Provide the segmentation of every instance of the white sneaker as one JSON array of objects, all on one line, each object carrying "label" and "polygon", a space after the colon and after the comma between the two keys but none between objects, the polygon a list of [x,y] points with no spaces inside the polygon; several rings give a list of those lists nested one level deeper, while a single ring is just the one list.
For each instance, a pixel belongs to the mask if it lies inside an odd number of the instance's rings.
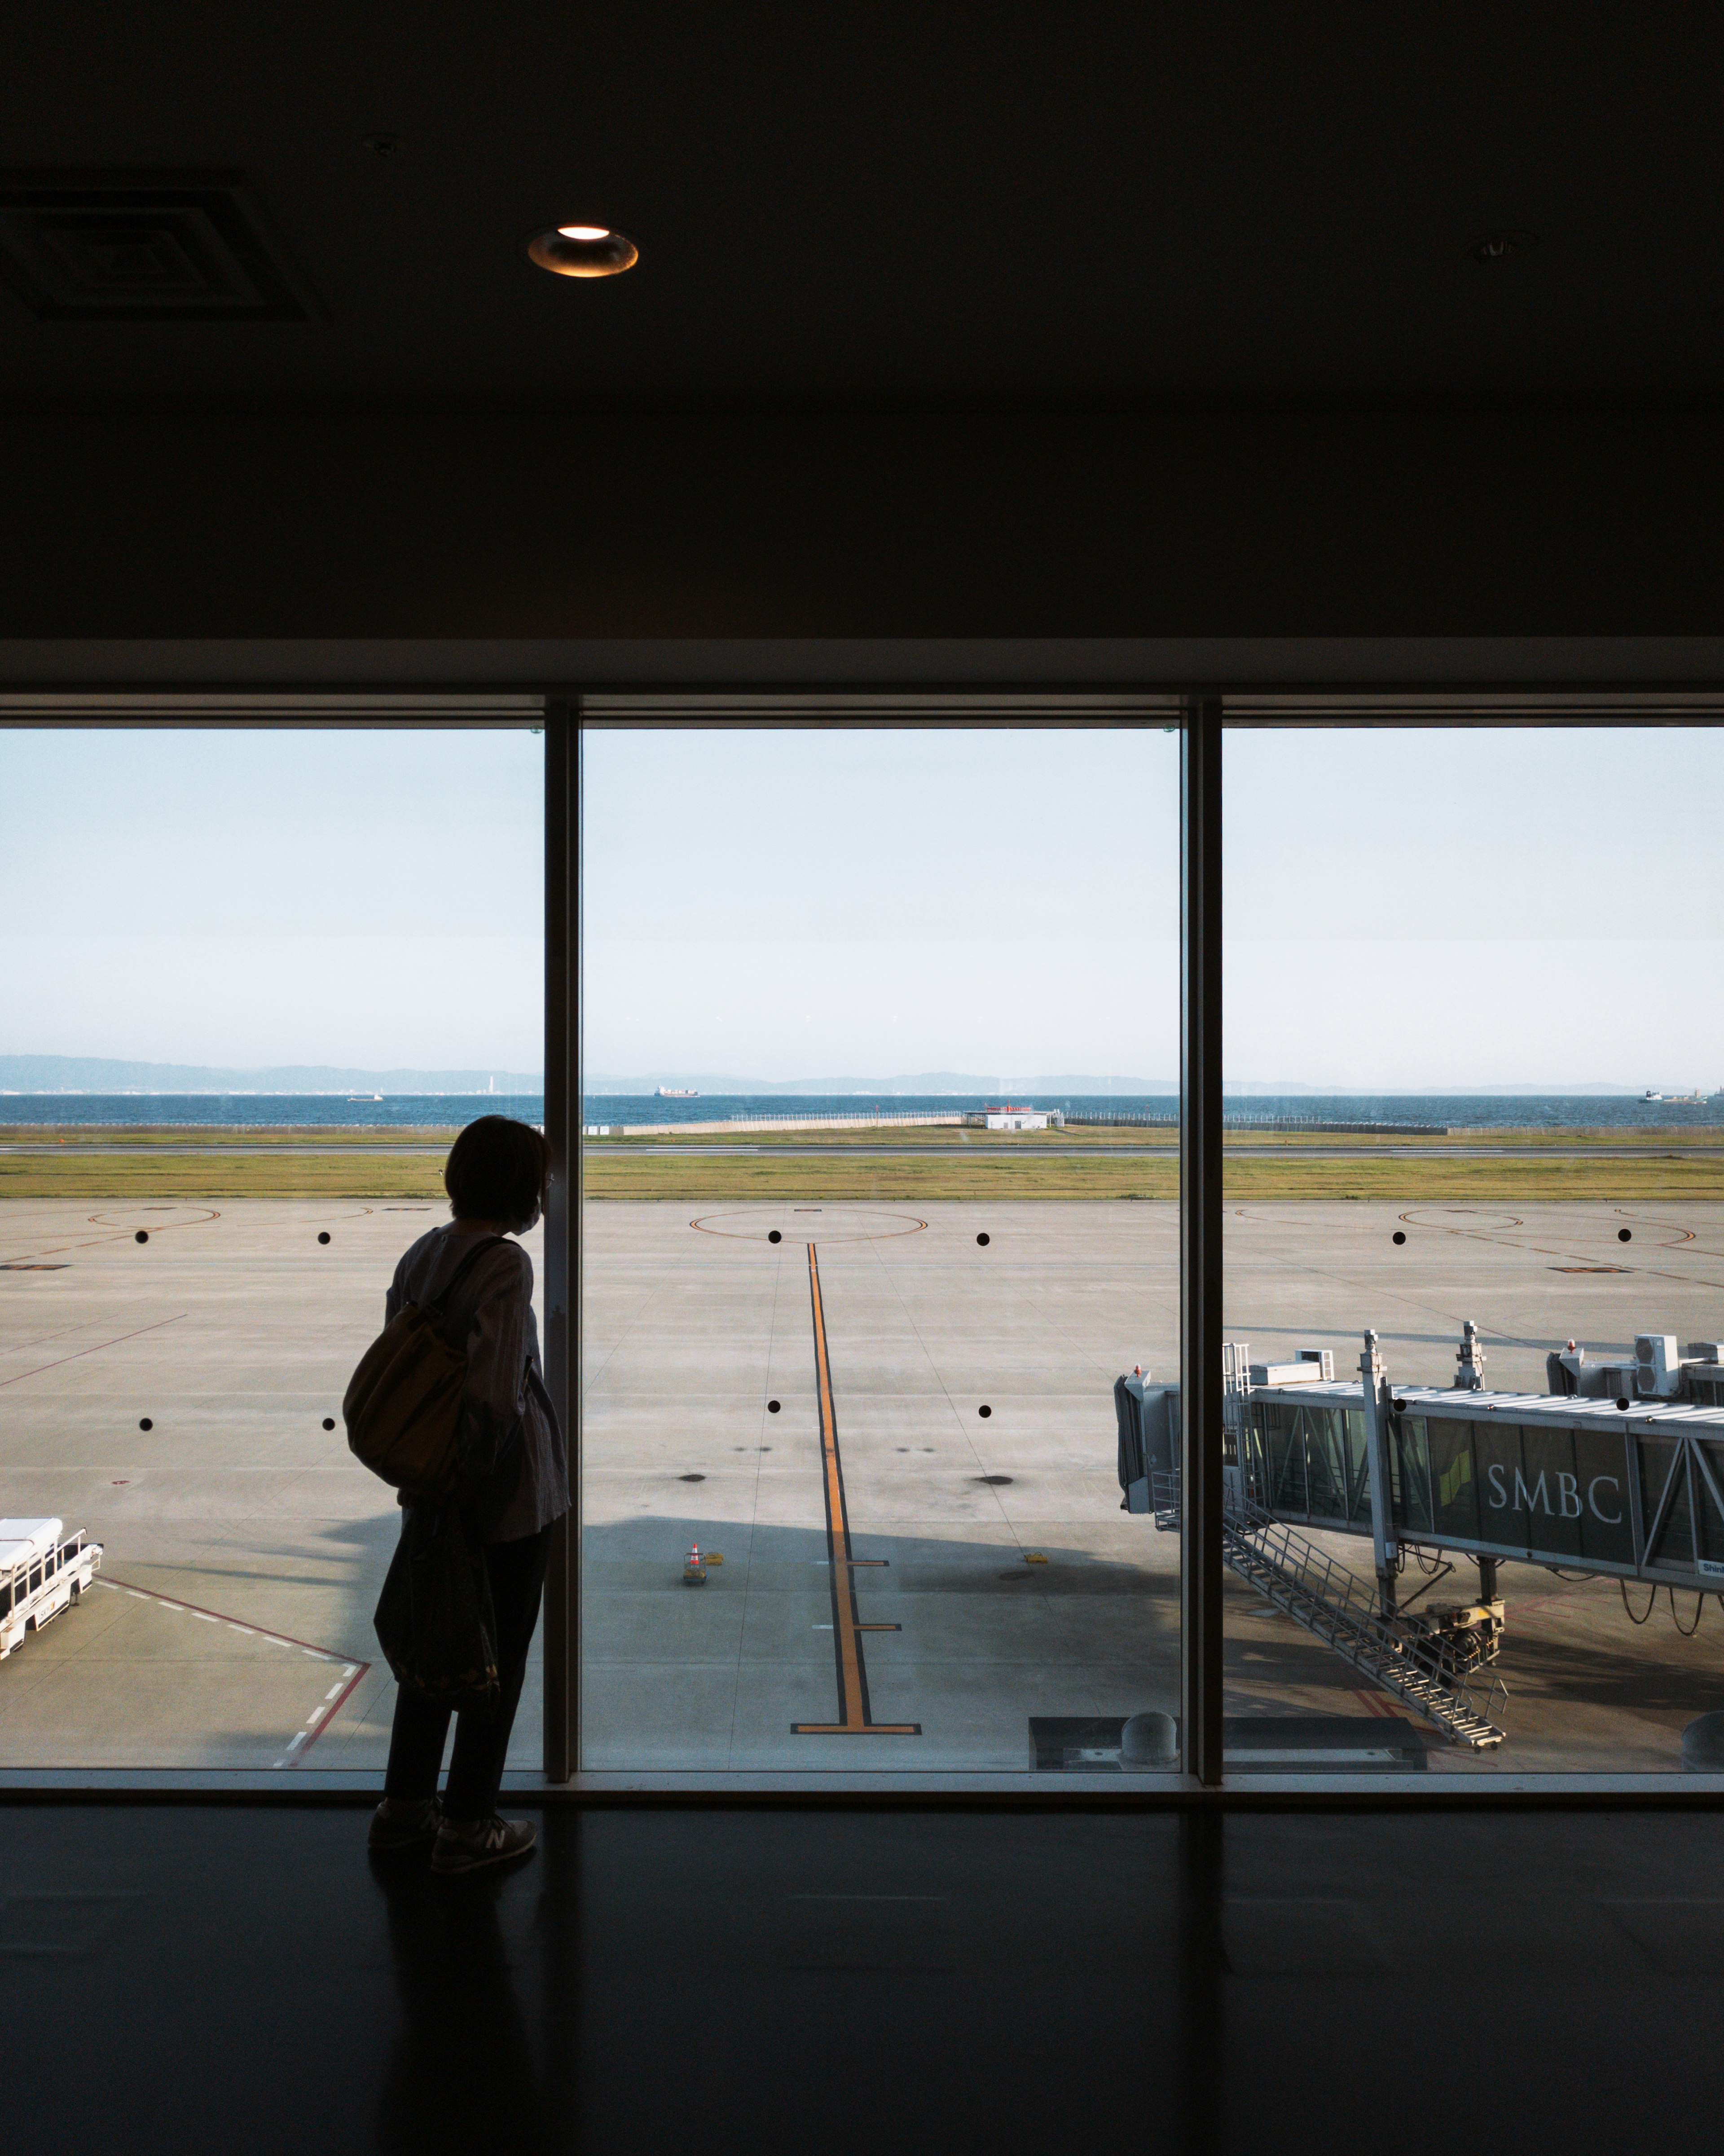
[{"label": "white sneaker", "polygon": [[464,1872],[521,1857],[531,1852],[536,1842],[536,1829],[531,1823],[495,1817],[475,1822],[443,1821],[432,1851],[431,1869],[441,1874]]}]

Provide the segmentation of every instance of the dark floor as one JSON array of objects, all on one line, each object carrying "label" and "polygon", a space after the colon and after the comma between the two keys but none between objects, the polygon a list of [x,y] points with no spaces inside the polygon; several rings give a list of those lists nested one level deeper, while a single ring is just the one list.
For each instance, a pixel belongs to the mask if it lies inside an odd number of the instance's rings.
[{"label": "dark floor", "polygon": [[1711,2149],[1724,2136],[1724,1815],[1696,1812],[1231,1815],[552,1810],[537,1856],[505,1876],[441,1882],[418,1866],[372,1867],[356,1810],[15,1805],[0,1810],[0,2005],[6,2030],[3,2115],[31,2146],[186,2152],[516,2150],[903,2152],[1326,2151]]}]

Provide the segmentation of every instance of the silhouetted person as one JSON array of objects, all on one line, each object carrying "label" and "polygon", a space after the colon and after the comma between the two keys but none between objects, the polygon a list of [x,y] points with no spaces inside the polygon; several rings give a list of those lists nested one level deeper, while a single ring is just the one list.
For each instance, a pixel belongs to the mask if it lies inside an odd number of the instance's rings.
[{"label": "silhouetted person", "polygon": [[[565,1445],[543,1379],[534,1312],[531,1260],[517,1243],[485,1250],[453,1296],[447,1315],[456,1332],[471,1327],[459,1440],[463,1461],[485,1463],[485,1472],[464,1478],[459,1498],[469,1527],[482,1544],[495,1615],[498,1692],[490,1705],[459,1709],[446,1787],[440,1804],[436,1789],[452,1709],[404,1685],[398,1689],[383,1799],[372,1820],[369,1845],[378,1853],[430,1846],[433,1871],[456,1873],[525,1856],[535,1845],[535,1827],[496,1816],[498,1796],[530,1645],[540,1609],[551,1527],[570,1507]],[[478,1237],[523,1235],[541,1213],[550,1154],[544,1137],[531,1126],[493,1114],[467,1125],[452,1147],[444,1173],[454,1219],[418,1240],[399,1261],[387,1298],[386,1323],[408,1302],[427,1305],[444,1291]]]}]

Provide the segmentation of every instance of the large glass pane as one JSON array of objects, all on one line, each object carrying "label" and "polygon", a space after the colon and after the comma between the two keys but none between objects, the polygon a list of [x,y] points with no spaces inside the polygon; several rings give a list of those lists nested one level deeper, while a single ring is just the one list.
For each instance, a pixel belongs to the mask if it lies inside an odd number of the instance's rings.
[{"label": "large glass pane", "polygon": [[[380,1765],[394,1695],[371,1624],[398,1522],[393,1492],[351,1459],[341,1417],[349,1373],[382,1322],[384,1295],[403,1250],[447,1214],[440,1168],[455,1129],[487,1108],[541,1118],[542,742],[527,731],[0,731],[0,1509],[10,1550],[0,1591],[0,1762],[8,1766],[280,1768]],[[537,1763],[540,1686],[530,1675],[514,1756]],[[69,1553],[44,1583],[13,1568],[23,1547]]]},{"label": "large glass pane", "polygon": [[589,729],[583,760],[583,1764],[590,1769],[1120,1771],[1125,1723],[1141,1714],[1132,1756],[1163,1764],[1178,1692],[1178,1538],[1157,1523],[1152,1481],[1173,1470],[1178,1426],[1178,739],[1159,726],[1112,728]]},{"label": "large glass pane", "polygon": [[1716,1763],[1724,1570],[1724,1024],[1706,988],[1724,948],[1724,874],[1706,820],[1724,742],[1713,729],[1342,729],[1234,731],[1226,740],[1227,1310],[1239,1471],[1229,1477],[1226,1666],[1231,1748],[1258,1760],[1277,1731],[1319,1769],[1653,1771]]}]

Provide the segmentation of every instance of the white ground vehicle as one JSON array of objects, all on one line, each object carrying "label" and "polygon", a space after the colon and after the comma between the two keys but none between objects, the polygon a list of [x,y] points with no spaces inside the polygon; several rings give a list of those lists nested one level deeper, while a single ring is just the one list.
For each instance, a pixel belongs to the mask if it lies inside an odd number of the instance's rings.
[{"label": "white ground vehicle", "polygon": [[82,1530],[68,1536],[59,1518],[0,1518],[0,1661],[21,1645],[27,1631],[38,1629],[83,1596],[101,1563],[102,1545],[86,1541]]}]

